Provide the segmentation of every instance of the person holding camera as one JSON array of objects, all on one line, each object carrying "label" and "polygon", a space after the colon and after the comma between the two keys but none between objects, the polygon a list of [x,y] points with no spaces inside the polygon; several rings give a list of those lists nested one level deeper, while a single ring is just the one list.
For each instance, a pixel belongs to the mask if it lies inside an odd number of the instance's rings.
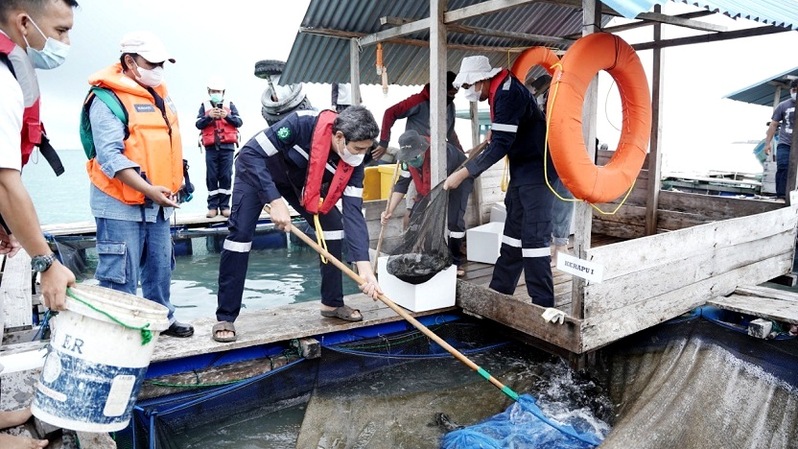
[{"label": "person holding camera", "polygon": [[220,77],[214,77],[209,80],[207,87],[209,101],[204,102],[200,107],[195,126],[200,130],[201,145],[205,147],[206,173],[206,183],[208,191],[208,207],[207,218],[215,218],[220,212],[223,217],[230,217],[230,205],[234,149],[238,145],[239,137],[238,129],[243,123],[234,104],[224,99],[225,89],[225,82]]},{"label": "person holding camera", "polygon": [[151,33],[142,31],[125,34],[120,45],[120,61],[90,76],[89,84],[112,91],[126,112],[127,126],[115,114],[104,101],[92,101],[89,114],[96,156],[88,162],[87,169],[91,183],[90,204],[97,225],[96,240],[98,263],[95,274],[100,286],[135,295],[140,280],[143,297],[167,307],[170,326],[162,335],[188,338],[195,332],[191,325],[176,321],[170,298],[171,273],[174,267],[173,245],[170,230],[170,218],[178,205],[178,194],[184,182],[184,169],[177,111],[164,82],[164,66],[166,61],[175,62],[158,38]]}]

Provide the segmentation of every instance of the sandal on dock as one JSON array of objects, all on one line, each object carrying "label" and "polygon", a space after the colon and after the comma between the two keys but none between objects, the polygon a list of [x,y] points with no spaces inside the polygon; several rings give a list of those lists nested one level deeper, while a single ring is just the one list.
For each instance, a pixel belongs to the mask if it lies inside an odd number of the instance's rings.
[{"label": "sandal on dock", "polygon": [[[212,339],[217,342],[227,343],[236,341],[237,336],[235,327],[233,323],[226,321],[222,321],[214,325],[212,329]],[[224,336],[218,335],[223,332],[232,332],[233,335],[229,336]]]},{"label": "sandal on dock", "polygon": [[349,306],[345,305],[332,310],[321,310],[321,315],[324,317],[338,318],[347,321],[355,322],[362,321],[363,317],[359,309],[354,309]]}]

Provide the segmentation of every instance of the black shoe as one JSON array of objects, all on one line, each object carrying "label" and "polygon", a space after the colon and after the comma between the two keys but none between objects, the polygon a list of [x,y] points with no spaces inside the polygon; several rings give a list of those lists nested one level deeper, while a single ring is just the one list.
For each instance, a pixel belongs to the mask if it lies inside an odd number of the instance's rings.
[{"label": "black shoe", "polygon": [[183,338],[191,337],[194,333],[194,329],[192,325],[178,322],[178,320],[171,324],[169,328],[160,334],[174,337]]}]

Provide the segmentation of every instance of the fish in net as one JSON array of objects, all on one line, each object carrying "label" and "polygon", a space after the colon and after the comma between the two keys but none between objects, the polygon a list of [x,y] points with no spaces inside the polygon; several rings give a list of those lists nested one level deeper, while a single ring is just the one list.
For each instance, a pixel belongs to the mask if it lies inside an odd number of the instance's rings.
[{"label": "fish in net", "polygon": [[399,279],[414,285],[424,283],[452,264],[452,257],[448,247],[446,235],[447,225],[448,191],[443,189],[442,182],[427,195],[417,202],[413,209],[408,228],[402,235],[399,243],[390,253],[386,268],[389,273]]}]

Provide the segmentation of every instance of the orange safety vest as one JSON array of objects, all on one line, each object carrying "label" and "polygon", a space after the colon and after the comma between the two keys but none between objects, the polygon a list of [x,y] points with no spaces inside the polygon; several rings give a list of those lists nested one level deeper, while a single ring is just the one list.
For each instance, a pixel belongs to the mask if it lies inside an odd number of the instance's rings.
[{"label": "orange safety vest", "polygon": [[[179,132],[177,111],[163,83],[154,89],[163,99],[165,110],[163,114],[156,105],[152,96],[146,89],[124,74],[120,63],[116,63],[92,75],[89,79],[89,84],[110,89],[116,94],[128,114],[128,123],[129,137],[125,140],[123,155],[140,166],[140,174],[149,184],[164,186],[176,193],[183,183],[183,163],[181,137]],[[87,169],[90,180],[98,189],[124,203],[131,205],[143,205],[146,199],[143,194],[115,178],[109,178],[102,170],[95,157],[87,162]]]},{"label": "orange safety vest", "polygon": [[[212,124],[202,129],[201,134],[201,141],[203,146],[212,146],[216,144],[221,144],[238,143],[238,132],[237,128],[224,119],[214,119]],[[203,103],[206,117],[210,114],[210,111],[213,107],[209,101]],[[229,115],[231,112],[229,101],[223,101],[222,107]]]},{"label": "orange safety vest", "polygon": [[490,112],[491,122],[494,118],[494,105],[493,105],[496,92],[502,84],[506,81],[507,77],[511,75],[510,71],[506,69],[502,69],[499,73],[492,78],[490,83],[489,90],[489,94],[488,99]]},{"label": "orange safety vest", "polygon": [[329,110],[324,110],[318,114],[311,141],[311,146],[305,185],[302,194],[302,205],[311,214],[326,214],[333,208],[342,195],[354,171],[354,168],[340,159],[326,196],[322,201],[321,196],[321,187],[328,159],[331,152],[332,132],[333,123],[337,116],[336,112]]},{"label": "orange safety vest", "polygon": [[22,88],[25,109],[23,115],[21,135],[21,155],[22,167],[27,163],[35,147],[41,144],[43,129],[40,119],[40,97],[38,83],[34,69],[30,63],[27,54],[8,37],[0,31],[0,54],[8,63],[9,67]]}]

